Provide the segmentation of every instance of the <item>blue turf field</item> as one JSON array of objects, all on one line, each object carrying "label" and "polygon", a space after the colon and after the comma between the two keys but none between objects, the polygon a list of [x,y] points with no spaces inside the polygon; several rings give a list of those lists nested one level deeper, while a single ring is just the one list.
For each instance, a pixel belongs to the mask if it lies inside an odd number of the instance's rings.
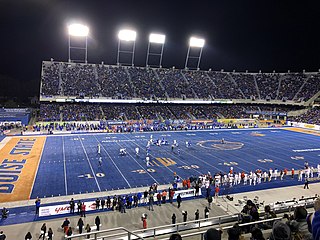
[{"label": "blue turf field", "polygon": [[[74,194],[146,186],[153,183],[164,184],[171,183],[175,172],[182,178],[186,178],[192,175],[197,176],[203,173],[227,172],[232,165],[235,171],[266,170],[270,168],[286,169],[303,169],[305,159],[315,168],[320,161],[319,136],[280,129],[259,129],[245,130],[231,129],[229,130],[166,132],[138,133],[130,134],[90,134],[59,136],[48,136],[44,148],[32,193],[31,198]],[[165,138],[170,145],[160,146],[151,145],[151,166],[147,167],[145,162],[147,142],[151,134],[155,140]],[[297,180],[292,181],[288,178],[284,181],[274,181],[257,185],[255,189],[274,187],[279,187],[298,184]],[[99,142],[101,146],[102,167],[99,168],[97,148]],[[171,144],[175,138],[179,144],[180,156],[176,147],[172,153]],[[252,190],[253,186],[241,186],[236,187],[236,191]],[[119,156],[119,150],[124,146],[129,153],[125,156]],[[136,146],[140,148],[140,154],[136,157],[135,150]],[[186,148],[185,141],[191,141],[191,148]],[[298,152],[292,150],[314,149],[312,151]],[[219,142],[223,138],[227,142],[223,145]]]}]

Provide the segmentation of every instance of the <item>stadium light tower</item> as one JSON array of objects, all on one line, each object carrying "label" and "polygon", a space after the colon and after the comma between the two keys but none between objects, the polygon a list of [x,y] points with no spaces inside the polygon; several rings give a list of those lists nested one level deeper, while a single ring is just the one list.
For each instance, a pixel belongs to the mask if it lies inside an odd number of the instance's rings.
[{"label": "stadium light tower", "polygon": [[[205,42],[205,40],[200,38],[195,37],[191,37],[189,40],[189,45],[186,59],[185,63],[185,67],[187,70],[188,66],[189,59],[197,59],[197,68],[199,71],[200,62],[202,54],[202,52]],[[191,56],[190,53],[191,48],[193,48],[200,49],[200,50],[197,55]]]},{"label": "stadium light tower", "polygon": [[[134,66],[134,58],[135,46],[136,36],[136,32],[132,30],[124,29],[125,30],[120,30],[118,34],[118,40],[119,38],[118,44],[117,63],[118,65],[121,64],[120,59],[120,54],[130,54],[131,56],[131,66]],[[123,50],[121,49],[121,45],[122,45],[125,44],[127,48]],[[123,62],[124,64],[128,64],[129,63]],[[122,44],[120,43],[125,42]]]},{"label": "stadium light tower", "polygon": [[[162,67],[162,60],[163,52],[165,41],[165,35],[161,34],[159,34],[151,33],[149,36],[149,40],[147,54],[146,63],[146,67],[151,66],[149,63],[149,56],[160,56],[159,63],[158,65],[151,65],[153,66]],[[153,44],[157,45],[161,47],[160,51],[152,51],[151,49]]]},{"label": "stadium light tower", "polygon": [[[72,50],[83,51],[86,53],[84,55],[84,62],[87,63],[88,49],[87,50],[88,43],[87,39],[89,34],[89,29],[87,26],[80,24],[71,24],[68,26],[69,44],[69,62],[76,61],[83,61],[83,60],[79,59],[72,59]],[[78,41],[83,39],[84,41],[84,43],[82,43],[82,46],[77,45],[73,45],[73,41],[75,41],[76,40],[72,38],[76,38]]]}]

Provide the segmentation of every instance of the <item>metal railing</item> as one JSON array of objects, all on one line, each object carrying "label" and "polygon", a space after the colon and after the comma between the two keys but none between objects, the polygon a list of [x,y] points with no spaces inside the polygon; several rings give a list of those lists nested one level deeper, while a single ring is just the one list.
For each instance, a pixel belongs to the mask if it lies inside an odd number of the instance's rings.
[{"label": "metal railing", "polygon": [[[123,235],[127,237],[128,240],[131,240],[133,235],[135,238],[133,239],[141,239],[143,240],[144,238],[135,233],[132,232],[123,227],[118,227],[120,228],[115,228],[106,230],[102,230],[93,232],[87,233],[78,234],[70,236],[65,236],[65,239],[67,240],[80,239],[99,240],[103,240],[107,239],[106,236],[101,236],[102,234],[112,232],[119,232],[107,236],[110,237],[114,237]],[[90,235],[90,237],[91,238],[87,238],[88,235]],[[123,232],[125,233],[120,233]],[[93,237],[91,237],[92,236],[93,234]]]},{"label": "metal railing", "polygon": [[[95,238],[89,238],[95,240],[99,239],[103,240],[112,239],[127,239],[129,240],[134,239],[155,238],[156,236],[173,233],[186,230],[199,229],[210,226],[215,225],[219,226],[224,223],[232,221],[239,221],[239,215],[223,215],[223,216],[207,218],[179,223],[167,225],[163,225],[158,227],[143,229],[136,230],[134,231],[130,231],[124,228],[118,228],[96,232]],[[119,232],[111,234],[103,235],[103,233],[114,232],[119,230],[123,230],[126,232],[119,233]],[[74,238],[79,237],[86,236],[89,234],[80,234],[72,236]],[[69,237],[71,240],[73,239]]]},{"label": "metal railing", "polygon": [[[264,223],[274,221],[283,219],[281,218],[283,217],[279,217],[275,218],[263,220],[248,223],[240,224],[239,223],[239,227],[243,227],[252,225]],[[187,238],[188,237],[192,237],[200,235],[200,239],[202,240],[203,239],[203,235],[205,234],[207,230],[202,230],[204,231],[199,231],[191,233],[189,233],[181,235],[183,239]],[[221,227],[215,228],[218,230],[227,230],[233,227],[233,225],[229,225],[231,226]],[[167,240],[167,238],[161,238],[157,240]]]}]

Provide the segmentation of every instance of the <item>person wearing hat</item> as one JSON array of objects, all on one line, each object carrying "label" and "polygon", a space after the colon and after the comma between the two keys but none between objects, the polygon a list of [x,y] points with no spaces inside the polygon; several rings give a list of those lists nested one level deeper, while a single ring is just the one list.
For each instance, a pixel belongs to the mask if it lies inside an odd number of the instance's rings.
[{"label": "person wearing hat", "polygon": [[291,238],[291,232],[290,227],[286,224],[280,221],[275,221],[273,225],[272,231],[269,239],[272,240],[290,240]]},{"label": "person wearing hat", "polygon": [[214,228],[209,228],[211,229],[208,229],[204,235],[204,240],[221,240],[221,233],[222,233],[221,231]]}]

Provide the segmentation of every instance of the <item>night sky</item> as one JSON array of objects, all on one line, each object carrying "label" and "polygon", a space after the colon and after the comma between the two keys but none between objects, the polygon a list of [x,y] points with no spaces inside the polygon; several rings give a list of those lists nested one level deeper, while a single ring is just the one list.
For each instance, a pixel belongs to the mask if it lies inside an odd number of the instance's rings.
[{"label": "night sky", "polygon": [[117,43],[117,32],[124,27],[131,27],[137,31],[136,53],[135,66],[144,66],[145,62],[149,32],[158,32],[166,34],[166,42],[163,59],[163,67],[170,67],[183,68],[188,45],[188,40],[191,35],[196,35],[206,39],[206,44],[203,50],[201,69],[248,71],[253,72],[259,71],[270,72],[274,70],[281,72],[289,70],[294,71],[317,71],[320,67],[320,8],[316,1],[286,1],[282,0],[272,1],[223,0],[193,1],[164,0],[160,1],[128,0],[99,0],[0,0],[0,27],[1,31],[0,46],[0,79],[1,83],[0,92],[1,96],[17,97],[22,100],[29,96],[39,95],[41,68],[41,62],[53,58],[58,61],[68,61],[68,43],[67,26],[69,22],[78,21],[85,23],[90,27],[90,36],[88,44],[88,63],[99,63],[103,61],[107,64],[116,64]]}]

